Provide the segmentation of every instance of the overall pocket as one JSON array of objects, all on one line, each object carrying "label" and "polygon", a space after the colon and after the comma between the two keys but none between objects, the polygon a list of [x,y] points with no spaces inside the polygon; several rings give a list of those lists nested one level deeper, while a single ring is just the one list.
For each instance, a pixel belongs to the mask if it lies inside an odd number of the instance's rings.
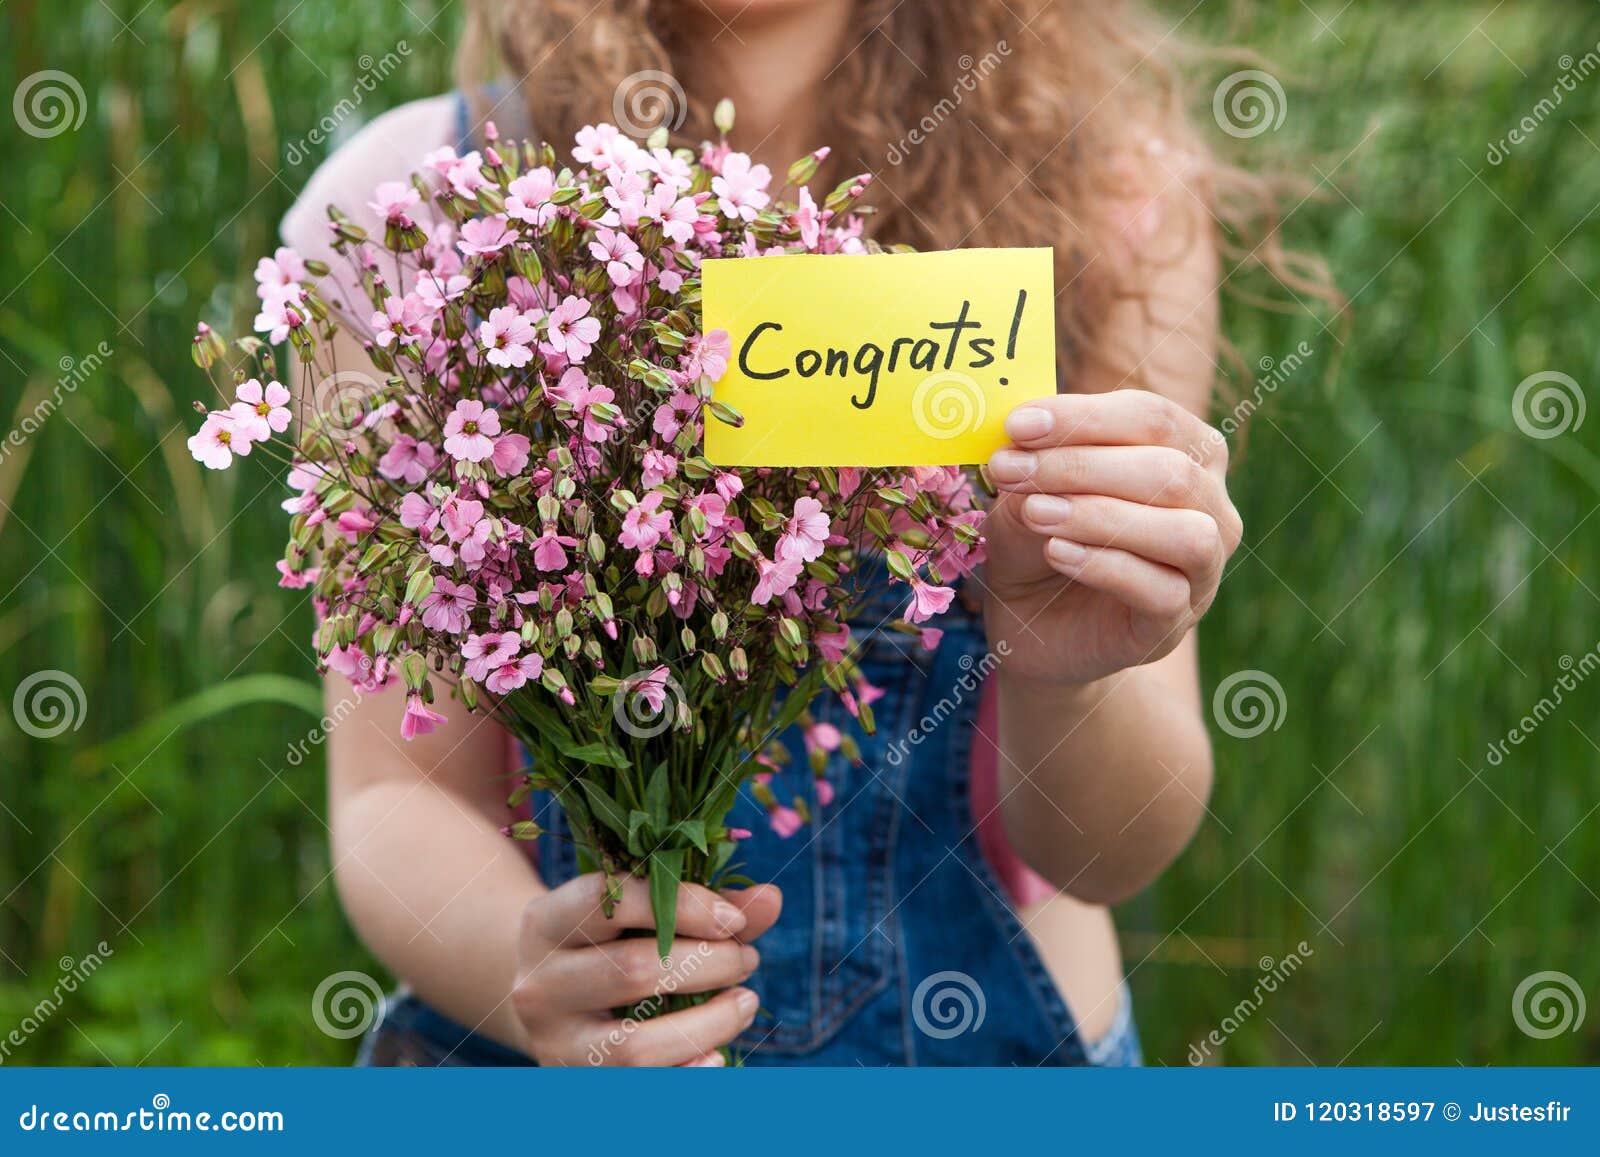
[{"label": "overall pocket", "polygon": [[862,762],[855,766],[836,751],[825,771],[837,794],[828,808],[819,807],[799,727],[781,737],[792,758],[772,780],[773,791],[783,803],[798,793],[812,809],[812,823],[786,840],[772,833],[759,806],[744,797],[735,811],[739,823],[755,832],[743,849],[744,875],[782,888],[785,908],[777,924],[757,942],[763,962],[749,984],[761,995],[762,1013],[736,1046],[747,1052],[794,1057],[815,1051],[838,1034],[856,1012],[889,984],[894,970],[896,931],[893,894],[893,862],[907,762],[887,759],[889,743],[907,727],[922,674],[890,645],[872,644],[859,660],[866,679],[885,693],[873,706],[879,727],[875,736],[864,736],[857,721],[831,693],[824,693],[812,708],[815,717],[854,737],[861,747]]}]

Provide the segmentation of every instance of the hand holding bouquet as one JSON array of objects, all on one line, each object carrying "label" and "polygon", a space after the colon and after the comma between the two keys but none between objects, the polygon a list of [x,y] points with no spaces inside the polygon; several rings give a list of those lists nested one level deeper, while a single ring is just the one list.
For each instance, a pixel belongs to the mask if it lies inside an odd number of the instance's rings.
[{"label": "hand holding bouquet", "polygon": [[[341,276],[284,248],[259,264],[260,332],[292,347],[302,383],[297,398],[280,380],[271,346],[253,337],[237,342],[243,365],[226,375],[227,343],[203,325],[195,341],[196,362],[228,380],[189,447],[213,469],[258,450],[282,457],[293,492],[280,585],[312,591],[320,661],[368,691],[403,683],[407,739],[441,724],[434,696],[447,686],[470,708],[491,712],[527,746],[532,764],[516,801],[545,788],[564,808],[586,865],[603,872],[616,893],[626,875],[648,876],[662,955],[673,938],[679,882],[728,883],[742,837],[725,819],[747,780],[782,834],[803,823],[804,803],[783,807],[771,788],[773,738],[795,721],[812,727],[819,802],[832,798],[822,774],[827,749],[855,750],[851,739],[811,722],[807,706],[827,688],[870,730],[873,692],[857,668],[851,618],[875,574],[906,588],[900,629],[938,641],[922,623],[950,606],[954,581],[980,561],[982,512],[961,469],[721,469],[699,453],[705,421],[742,422],[713,392],[730,354],[727,333],[702,329],[699,278],[703,260],[786,253],[875,252],[855,203],[869,179],[850,178],[817,201],[807,186],[827,150],[798,160],[775,192],[767,168],[728,148],[731,108],[717,115],[722,138],[695,151],[667,148],[664,134],[641,145],[606,123],[582,129],[565,168],[549,146],[499,139],[491,124],[482,152],[435,151],[410,181],[379,185],[370,207],[384,222],[381,241],[329,207],[333,248],[350,266]],[[332,364],[331,339],[340,329],[361,339],[372,366]],[[526,820],[511,835],[538,835]]]}]

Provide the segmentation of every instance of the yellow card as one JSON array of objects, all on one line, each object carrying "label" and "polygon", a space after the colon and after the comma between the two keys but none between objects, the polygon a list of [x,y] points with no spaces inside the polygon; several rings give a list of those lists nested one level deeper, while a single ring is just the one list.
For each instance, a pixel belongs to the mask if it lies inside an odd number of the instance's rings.
[{"label": "yellow card", "polygon": [[704,327],[728,331],[732,348],[727,370],[715,386],[715,398],[737,409],[746,421],[739,429],[706,415],[705,453],[714,464],[748,466],[895,466],[976,464],[1007,443],[1003,419],[1017,404],[1055,392],[1055,323],[1052,250],[1039,248],[860,255],[795,255],[707,260],[703,270]]}]

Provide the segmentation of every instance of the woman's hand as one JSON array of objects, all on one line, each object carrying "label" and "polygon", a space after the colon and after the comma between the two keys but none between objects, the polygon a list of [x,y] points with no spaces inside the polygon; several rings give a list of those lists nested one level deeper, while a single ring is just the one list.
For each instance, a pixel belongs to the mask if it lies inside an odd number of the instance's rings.
[{"label": "woman's hand", "polygon": [[1058,395],[1028,403],[1009,414],[1006,429],[1014,444],[990,457],[988,474],[1001,494],[986,522],[988,618],[991,643],[1007,642],[1007,671],[1053,683],[1088,683],[1124,668],[1153,661],[1171,652],[1212,603],[1227,559],[1239,544],[1243,526],[1226,490],[1227,444],[1219,432],[1159,393],[1123,388],[1108,393]]},{"label": "woman's hand", "polygon": [[[611,918],[600,909],[605,883],[597,872],[576,878],[530,902],[523,911],[517,977],[511,1000],[522,1029],[522,1050],[543,1065],[712,1066],[724,1063],[719,1049],[734,1040],[753,1020],[760,1001],[751,989],[738,987],[759,965],[759,953],[748,944],[774,924],[781,908],[781,892],[770,884],[722,894],[688,883],[679,890],[676,938],[667,963],[659,959],[655,937],[622,937],[626,930],[655,928],[646,881],[628,877]],[[702,1005],[628,1023],[618,1019],[611,1010],[658,995],[695,993],[728,988]]]}]

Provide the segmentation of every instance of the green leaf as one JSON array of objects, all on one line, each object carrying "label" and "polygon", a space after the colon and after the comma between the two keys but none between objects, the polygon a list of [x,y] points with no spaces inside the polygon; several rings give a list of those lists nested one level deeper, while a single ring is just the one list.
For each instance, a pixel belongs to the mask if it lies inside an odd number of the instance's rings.
[{"label": "green leaf", "polygon": [[683,849],[659,850],[650,856],[649,867],[651,903],[657,929],[658,954],[663,960],[669,956],[676,929],[676,908],[684,856]]},{"label": "green leaf", "polygon": [[623,840],[628,838],[629,824],[627,815],[605,790],[587,779],[578,781],[597,820]]},{"label": "green leaf", "polygon": [[651,818],[645,811],[634,810],[629,813],[628,821],[627,846],[629,853],[636,857],[644,858],[646,854],[646,839],[653,835],[653,826]]},{"label": "green leaf", "polygon": [[703,854],[708,851],[704,820],[692,819],[679,822],[674,826],[674,830],[688,840]]},{"label": "green leaf", "polygon": [[658,830],[664,830],[670,825],[670,783],[668,778],[666,761],[662,761],[657,767],[646,784],[644,799],[645,810],[649,813]]},{"label": "green leaf", "polygon": [[561,751],[567,757],[591,764],[625,770],[631,765],[623,754],[600,740],[587,744],[562,746]]}]

